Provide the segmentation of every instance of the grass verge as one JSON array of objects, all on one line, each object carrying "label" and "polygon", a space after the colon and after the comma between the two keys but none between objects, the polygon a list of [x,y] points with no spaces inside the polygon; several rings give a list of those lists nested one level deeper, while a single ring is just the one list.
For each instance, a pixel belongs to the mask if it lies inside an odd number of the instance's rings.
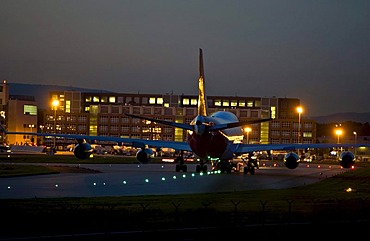
[{"label": "grass verge", "polygon": [[[69,234],[98,232],[107,233],[118,231],[142,231],[176,230],[186,228],[196,228],[217,227],[226,229],[251,225],[285,225],[295,223],[326,224],[333,223],[368,221],[370,216],[370,171],[368,163],[358,163],[358,168],[329,178],[325,178],[320,182],[299,187],[280,190],[261,190],[215,193],[193,194],[183,195],[106,197],[86,198],[62,198],[4,199],[0,200],[1,213],[5,223],[2,227],[1,237],[16,237]],[[102,161],[110,163],[132,163],[133,159],[119,160],[115,157],[109,159],[105,158],[92,160],[88,163],[98,163]],[[21,159],[11,161],[29,163],[41,161],[51,163],[49,159],[25,157]],[[54,163],[76,163],[76,159],[70,159],[68,157],[53,158]],[[13,172],[19,175],[28,171],[8,170],[3,172]],[[31,166],[28,172],[36,171]],[[1,174],[4,168],[7,164],[2,164]]]}]

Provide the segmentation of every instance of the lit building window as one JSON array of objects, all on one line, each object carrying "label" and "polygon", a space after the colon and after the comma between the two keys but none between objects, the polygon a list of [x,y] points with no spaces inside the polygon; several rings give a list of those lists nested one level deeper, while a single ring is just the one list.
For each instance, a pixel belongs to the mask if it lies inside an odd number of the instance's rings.
[{"label": "lit building window", "polygon": [[276,117],[276,107],[275,106],[271,106],[270,108],[271,114],[271,118],[275,119]]},{"label": "lit building window", "polygon": [[31,105],[24,105],[23,114],[26,115],[32,115],[36,116],[37,114],[37,106]]},{"label": "lit building window", "polygon": [[69,100],[68,99],[65,103],[66,109],[65,107],[65,112],[68,113],[72,112],[70,111],[71,109],[71,101]]},{"label": "lit building window", "polygon": [[244,100],[240,100],[239,103],[239,107],[245,107],[245,101]]},{"label": "lit building window", "polygon": [[87,96],[86,98],[85,96],[85,102],[91,102],[92,101],[92,97],[91,96]]},{"label": "lit building window", "polygon": [[214,103],[215,106],[221,106],[221,102],[222,103],[220,99],[216,99]]},{"label": "lit building window", "polygon": [[232,107],[236,107],[237,105],[237,101],[235,100],[231,100],[231,105]]},{"label": "lit building window", "polygon": [[116,97],[114,96],[110,96],[109,99],[109,103],[115,103],[116,101]]},{"label": "lit building window", "polygon": [[157,98],[157,104],[163,104],[163,99],[164,98],[161,97]]},{"label": "lit building window", "polygon": [[247,103],[247,107],[253,107],[253,101],[248,101]]},{"label": "lit building window", "polygon": [[77,128],[75,124],[68,124],[66,128],[68,131],[76,131]]},{"label": "lit building window", "polygon": [[154,97],[150,97],[149,100],[149,104],[156,104],[156,98]]},{"label": "lit building window", "polygon": [[222,104],[222,106],[227,107],[229,106],[229,101],[228,100],[224,100]]},{"label": "lit building window", "polygon": [[99,102],[99,100],[100,100],[98,96],[94,96],[93,98],[93,102]]},{"label": "lit building window", "polygon": [[67,116],[66,119],[67,122],[76,122],[76,116]]},{"label": "lit building window", "polygon": [[182,101],[182,104],[185,105],[189,105],[190,104],[190,100],[188,98],[184,98]]},{"label": "lit building window", "polygon": [[197,99],[191,99],[191,105],[197,105]]}]

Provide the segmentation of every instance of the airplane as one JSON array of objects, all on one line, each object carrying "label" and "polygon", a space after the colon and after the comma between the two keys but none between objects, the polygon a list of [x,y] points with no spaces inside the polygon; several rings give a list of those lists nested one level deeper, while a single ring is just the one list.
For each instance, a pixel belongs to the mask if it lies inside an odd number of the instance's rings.
[{"label": "airplane", "polygon": [[[269,151],[276,150],[287,151],[283,161],[285,165],[288,169],[296,169],[301,161],[297,151],[312,148],[344,148],[366,146],[370,146],[370,144],[338,144],[328,143],[306,144],[297,143],[281,144],[253,144],[243,143],[243,126],[257,123],[268,122],[274,118],[256,119],[244,121],[239,121],[236,115],[228,111],[218,111],[209,115],[205,90],[205,84],[203,60],[203,53],[200,47],[199,52],[198,104],[198,112],[194,119],[189,123],[179,123],[125,113],[124,114],[129,117],[141,119],[159,124],[182,129],[187,131],[186,141],[181,142],[177,141],[151,140],[131,138],[126,138],[106,136],[100,136],[65,134],[29,132],[9,132],[1,125],[2,130],[6,135],[15,134],[57,137],[71,139],[76,139],[77,143],[73,150],[74,155],[81,160],[89,158],[92,155],[93,149],[90,144],[99,141],[105,141],[114,142],[133,147],[140,148],[136,155],[138,162],[144,164],[149,163],[154,157],[154,152],[150,147],[163,148],[172,148],[177,152],[175,172],[187,172],[187,166],[184,157],[184,152],[192,152],[199,162],[196,166],[196,173],[207,172],[207,164],[212,163],[212,171],[217,171],[223,173],[230,173],[233,169],[233,159],[242,155],[246,155],[246,158],[242,158],[244,175],[248,173],[253,174],[258,165],[254,157],[253,153],[261,151]],[[352,168],[355,163],[355,155],[346,149],[339,154],[339,164],[344,168]]]}]

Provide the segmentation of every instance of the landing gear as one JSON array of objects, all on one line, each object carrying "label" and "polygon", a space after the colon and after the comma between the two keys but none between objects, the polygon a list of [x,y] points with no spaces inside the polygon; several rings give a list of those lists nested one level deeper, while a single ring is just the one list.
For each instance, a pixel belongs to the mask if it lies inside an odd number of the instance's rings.
[{"label": "landing gear", "polygon": [[198,173],[203,172],[207,172],[207,165],[202,165],[198,164],[196,167],[196,172]]},{"label": "landing gear", "polygon": [[252,165],[251,167],[245,166],[243,169],[243,173],[246,174],[247,174],[249,171],[251,175],[254,175],[255,171],[255,169]]},{"label": "landing gear", "polygon": [[231,173],[232,169],[232,168],[231,164],[229,160],[218,160],[218,161],[213,163],[212,166],[212,170],[215,171],[220,171],[222,173]]},{"label": "landing gear", "polygon": [[249,172],[252,176],[253,175],[255,174],[255,170],[257,167],[257,169],[259,168],[258,163],[258,159],[254,156],[250,154],[247,159],[243,159],[243,161],[245,165],[243,169],[243,173],[246,174]]},{"label": "landing gear", "polygon": [[181,172],[179,171],[187,172],[187,164],[186,166],[185,161],[183,157],[183,151],[180,151],[177,155],[177,157],[175,159],[176,164],[177,162],[176,167],[176,172]]},{"label": "landing gear", "polygon": [[179,171],[187,172],[187,165],[183,164],[176,164],[176,172],[181,172]]},{"label": "landing gear", "polygon": [[200,160],[200,165],[199,163],[196,167],[196,171],[197,173],[204,172],[202,173],[207,172],[207,166],[203,160]]}]

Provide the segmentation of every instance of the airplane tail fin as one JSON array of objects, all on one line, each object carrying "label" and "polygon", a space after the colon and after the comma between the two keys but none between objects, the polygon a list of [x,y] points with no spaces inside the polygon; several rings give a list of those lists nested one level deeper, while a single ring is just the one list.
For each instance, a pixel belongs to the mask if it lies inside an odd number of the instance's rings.
[{"label": "airplane tail fin", "polygon": [[198,97],[198,115],[205,116],[207,116],[207,101],[205,93],[205,89],[204,74],[203,60],[202,49],[199,49],[199,73],[198,86],[199,90]]}]

